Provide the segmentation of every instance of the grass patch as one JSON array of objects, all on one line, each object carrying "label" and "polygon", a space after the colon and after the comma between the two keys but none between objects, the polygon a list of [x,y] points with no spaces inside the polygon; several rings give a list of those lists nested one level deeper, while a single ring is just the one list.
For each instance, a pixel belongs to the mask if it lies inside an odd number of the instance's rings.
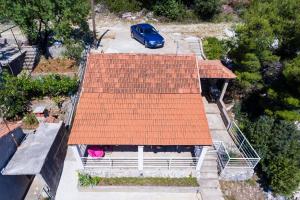
[{"label": "grass patch", "polygon": [[178,186],[182,187],[187,186],[192,187],[196,187],[198,186],[197,179],[193,177],[177,178],[169,178],[147,177],[126,177],[108,178],[94,177],[87,174],[83,174],[79,173],[79,182],[80,186],[89,186],[93,185],[108,186]]}]

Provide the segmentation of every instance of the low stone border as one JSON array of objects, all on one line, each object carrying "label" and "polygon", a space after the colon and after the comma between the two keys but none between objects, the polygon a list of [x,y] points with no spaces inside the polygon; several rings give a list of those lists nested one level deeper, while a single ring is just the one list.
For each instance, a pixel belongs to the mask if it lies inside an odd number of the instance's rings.
[{"label": "low stone border", "polygon": [[183,187],[177,186],[93,186],[83,187],[78,185],[78,190],[81,192],[157,192],[176,193],[196,193],[199,189],[199,187],[187,187],[181,186]]}]

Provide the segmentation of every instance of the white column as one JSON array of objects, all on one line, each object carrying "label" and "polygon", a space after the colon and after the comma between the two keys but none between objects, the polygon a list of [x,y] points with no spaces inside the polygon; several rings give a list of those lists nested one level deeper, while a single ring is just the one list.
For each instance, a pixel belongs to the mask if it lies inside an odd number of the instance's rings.
[{"label": "white column", "polygon": [[224,83],[220,97],[220,99],[218,100],[223,101],[224,96],[227,89],[228,83],[229,82],[227,78]]},{"label": "white column", "polygon": [[138,170],[141,171],[143,170],[143,150],[144,146],[138,146]]},{"label": "white column", "polygon": [[204,160],[206,153],[208,149],[207,147],[203,146],[202,148],[201,155],[200,155],[196,166],[196,170],[199,171],[200,170]]}]

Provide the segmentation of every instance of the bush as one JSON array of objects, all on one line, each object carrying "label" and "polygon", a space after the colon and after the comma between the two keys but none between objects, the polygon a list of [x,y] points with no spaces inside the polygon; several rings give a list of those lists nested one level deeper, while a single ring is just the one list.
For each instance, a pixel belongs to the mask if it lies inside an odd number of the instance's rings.
[{"label": "bush", "polygon": [[183,4],[175,0],[162,0],[155,4],[153,8],[154,13],[159,16],[163,16],[168,18],[171,20],[181,20],[184,18],[185,14],[185,8]]},{"label": "bush", "polygon": [[204,39],[203,44],[205,54],[208,59],[220,59],[226,54],[227,50],[225,42],[214,37],[208,37]]},{"label": "bush", "polygon": [[3,73],[2,75],[2,79],[0,83],[0,105],[1,117],[8,118],[6,119],[18,118],[23,115],[23,114],[27,109],[27,99],[26,97],[28,92],[24,91],[24,84],[28,85],[27,90],[30,91],[31,83],[30,85],[29,79],[23,76],[17,77],[12,76],[7,73]]},{"label": "bush", "polygon": [[220,8],[221,4],[220,0],[195,0],[195,11],[200,17],[201,18],[205,20],[212,19],[214,16],[215,15],[220,12]]},{"label": "bush", "polygon": [[27,76],[22,76],[16,77],[4,72],[3,77],[0,83],[0,103],[1,115],[8,119],[17,118],[21,117],[27,111],[29,102],[32,98],[36,97],[49,96],[53,97],[58,96],[67,96],[72,94],[76,92],[78,86],[78,82],[76,78],[71,78],[66,76],[60,75],[49,75],[36,79],[32,79]]},{"label": "bush", "polygon": [[68,41],[65,45],[66,51],[65,49],[64,56],[68,58],[73,59],[78,63],[80,62],[82,51],[83,53],[84,47],[83,43],[79,42],[72,41]]},{"label": "bush", "polygon": [[48,75],[33,81],[35,85],[37,85],[35,93],[40,95],[37,96],[48,96],[52,97],[59,96],[67,96],[72,94],[76,92],[78,84],[77,83],[77,79],[75,78],[71,78],[67,76],[64,76],[56,74],[51,74],[53,75]]},{"label": "bush", "polygon": [[85,187],[89,186],[93,186],[98,185],[100,181],[100,177],[93,177],[87,174],[80,173],[78,174],[79,178],[79,185]]},{"label": "bush", "polygon": [[30,114],[26,114],[23,120],[23,122],[24,128],[29,129],[33,129],[37,127],[39,123],[36,117],[33,113],[28,113]]},{"label": "bush", "polygon": [[118,13],[130,11],[137,11],[141,9],[141,3],[139,1],[135,0],[104,0],[105,5],[106,4],[110,11]]},{"label": "bush", "polygon": [[300,183],[300,168],[299,164],[300,146],[299,142],[300,136],[300,131],[297,130],[295,125],[291,122],[273,119],[272,117],[262,116],[253,123],[249,123],[246,129],[244,130],[253,146],[258,152],[261,158],[261,162],[260,163],[262,172],[266,179],[266,181],[273,191],[280,194],[289,195],[296,189],[297,189]]}]

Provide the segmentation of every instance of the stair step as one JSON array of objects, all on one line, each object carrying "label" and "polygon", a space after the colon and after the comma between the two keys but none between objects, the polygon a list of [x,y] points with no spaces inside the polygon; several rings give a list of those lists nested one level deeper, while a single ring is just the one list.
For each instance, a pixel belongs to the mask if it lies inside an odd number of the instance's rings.
[{"label": "stair step", "polygon": [[200,170],[200,179],[218,179],[219,177],[217,173],[211,172],[201,172]]},{"label": "stair step", "polygon": [[206,188],[202,189],[201,188],[200,186],[201,195],[202,199],[205,200],[224,200],[223,195],[221,191],[217,189],[210,189]]},{"label": "stair step", "polygon": [[219,183],[219,179],[204,178],[200,178],[198,181],[201,187],[204,188],[218,188],[220,187]]}]

